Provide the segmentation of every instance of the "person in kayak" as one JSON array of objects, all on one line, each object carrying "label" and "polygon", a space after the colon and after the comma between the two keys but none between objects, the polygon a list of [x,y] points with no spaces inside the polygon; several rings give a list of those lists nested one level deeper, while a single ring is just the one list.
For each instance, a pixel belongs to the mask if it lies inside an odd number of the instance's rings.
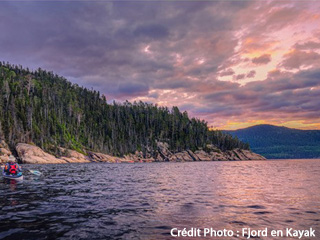
[{"label": "person in kayak", "polygon": [[5,165],[4,170],[4,172],[8,175],[16,175],[22,171],[19,165],[18,164],[17,162],[16,164],[16,159],[11,155],[9,158],[9,162]]}]

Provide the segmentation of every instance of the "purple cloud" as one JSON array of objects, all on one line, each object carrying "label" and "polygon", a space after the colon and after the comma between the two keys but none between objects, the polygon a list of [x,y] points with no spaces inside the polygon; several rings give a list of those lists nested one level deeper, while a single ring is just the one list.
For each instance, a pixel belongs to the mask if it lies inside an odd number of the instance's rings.
[{"label": "purple cloud", "polygon": [[265,54],[263,55],[262,55],[258,57],[256,57],[252,59],[252,63],[257,64],[255,65],[260,65],[269,63],[271,60],[271,55],[269,54]]},{"label": "purple cloud", "polygon": [[285,55],[284,58],[283,62],[279,65],[287,69],[299,69],[300,67],[307,66],[311,66],[318,63],[320,59],[320,54],[319,54],[316,52],[309,52],[297,50],[295,50]]},{"label": "purple cloud", "polygon": [[219,74],[221,76],[219,77],[228,76],[235,74],[234,70],[230,68],[225,70]]},{"label": "purple cloud", "polygon": [[[318,116],[317,95],[319,91],[320,48],[319,33],[310,34],[298,39],[299,34],[291,34],[298,24],[306,24],[305,30],[317,25],[316,18],[318,3],[298,3],[246,1],[235,2],[231,1],[155,2],[102,1],[88,2],[84,1],[52,2],[25,2],[5,1],[0,3],[0,32],[0,44],[1,60],[23,65],[32,69],[43,68],[63,76],[75,83],[98,90],[109,99],[115,99],[120,101],[141,99],[167,105],[178,105],[183,110],[188,110],[192,116],[205,118],[208,122],[244,121],[273,118],[298,120],[314,119]],[[292,51],[281,51],[289,38]],[[253,81],[258,77],[269,71],[268,76],[262,81]],[[269,66],[278,67],[270,72]],[[241,85],[233,80],[243,80]],[[225,77],[223,81],[219,81],[219,77]]]},{"label": "purple cloud", "polygon": [[254,70],[252,70],[248,73],[247,73],[246,77],[249,78],[254,78],[256,74],[256,71]]}]

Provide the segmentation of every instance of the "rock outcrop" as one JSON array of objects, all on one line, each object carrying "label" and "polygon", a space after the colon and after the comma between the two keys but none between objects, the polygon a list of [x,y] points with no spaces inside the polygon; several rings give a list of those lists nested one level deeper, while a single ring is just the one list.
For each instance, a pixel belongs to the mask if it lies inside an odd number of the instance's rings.
[{"label": "rock outcrop", "polygon": [[67,149],[63,148],[60,148],[60,149],[62,156],[58,159],[61,159],[69,163],[82,163],[91,162],[91,161],[89,157],[74,150]]},{"label": "rock outcrop", "polygon": [[258,154],[252,152],[248,150],[234,149],[236,150],[232,150],[224,152],[219,153],[217,152],[212,152],[208,153],[202,150],[193,152],[189,150],[173,154],[169,159],[169,161],[233,161],[254,160],[265,160],[267,159]]},{"label": "rock outcrop", "polygon": [[258,154],[252,152],[248,150],[236,149],[234,150],[228,151],[226,152],[227,158],[227,160],[262,160],[266,160],[266,158]]},{"label": "rock outcrop", "polygon": [[89,158],[84,155],[73,150],[66,149],[62,148],[60,148],[62,155],[60,158],[55,157],[55,156],[45,152],[40,148],[36,146],[28,144],[23,143],[19,143],[16,147],[16,150],[21,163],[32,164],[47,164],[70,163],[76,163],[91,162]]},{"label": "rock outcrop", "polygon": [[93,162],[102,162],[115,163],[120,162],[123,160],[120,158],[118,158],[110,155],[99,153],[88,151],[88,155],[89,159]]},{"label": "rock outcrop", "polygon": [[73,150],[63,148],[59,148],[61,157],[56,157],[44,151],[40,148],[34,145],[22,143],[18,143],[16,147],[17,154],[19,159],[21,163],[30,164],[47,164],[70,163],[78,163],[101,162],[107,162],[111,163],[122,162],[133,162],[131,159],[120,158],[101,153],[91,152],[88,151],[86,155]]},{"label": "rock outcrop", "polygon": [[48,164],[63,163],[67,163],[67,161],[66,160],[57,158],[54,156],[45,152],[40,148],[36,146],[28,144],[23,143],[19,143],[16,147],[16,150],[21,163],[32,164]]},{"label": "rock outcrop", "polygon": [[155,157],[151,157],[151,153],[147,158],[144,158],[142,152],[138,152],[137,150],[135,154],[130,154],[125,157],[126,159],[131,160],[135,162],[161,162],[168,161],[179,162],[202,161],[232,161],[255,160],[267,160],[262,156],[252,152],[248,150],[236,149],[223,152],[216,147],[212,145],[208,145],[207,148],[210,151],[199,150],[192,152],[191,150],[187,150],[180,152],[176,153],[172,153],[169,149],[169,145],[167,143],[159,142],[157,144],[158,148]]},{"label": "rock outcrop", "polygon": [[4,140],[0,140],[0,163],[4,163],[8,162],[10,154],[11,156],[12,154],[7,144]]},{"label": "rock outcrop", "polygon": [[[140,151],[137,151],[133,154],[129,154],[121,158],[106,154],[89,151],[83,154],[73,150],[63,148],[59,148],[61,157],[56,157],[44,151],[40,148],[31,144],[19,143],[15,148],[21,163],[37,164],[75,163],[101,162],[114,163],[150,162],[167,162],[165,161],[178,162],[205,161],[231,161],[254,160],[266,160],[263,156],[252,152],[248,150],[236,149],[224,152],[212,145],[208,145],[206,151],[202,150],[198,150],[194,152],[190,150],[186,150],[181,152],[173,153],[169,150],[169,146],[167,143],[159,142],[157,146],[158,147],[156,153],[151,154],[150,152],[144,154]],[[2,162],[6,162],[11,154],[10,150],[4,141],[0,141],[0,159]]]}]

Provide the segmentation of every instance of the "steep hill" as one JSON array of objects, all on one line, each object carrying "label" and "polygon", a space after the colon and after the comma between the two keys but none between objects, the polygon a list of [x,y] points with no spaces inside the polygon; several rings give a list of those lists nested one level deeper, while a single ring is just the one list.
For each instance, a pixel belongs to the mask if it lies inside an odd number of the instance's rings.
[{"label": "steep hill", "polygon": [[225,131],[225,132],[237,137],[242,141],[250,143],[251,150],[257,153],[261,154],[269,159],[292,158],[320,158],[320,130],[301,130],[289,128],[270,125],[258,125],[251,127],[237,130],[233,131]]},{"label": "steep hill", "polygon": [[58,155],[60,147],[76,150],[83,153],[87,150],[110,154],[116,156],[122,156],[129,153],[133,153],[137,150],[146,153],[156,149],[158,141],[168,143],[171,152],[179,152],[189,149],[193,151],[206,148],[207,144],[213,144],[223,151],[237,148],[248,149],[248,145],[231,136],[218,131],[210,131],[205,121],[193,118],[189,118],[187,112],[180,112],[176,106],[171,109],[141,102],[137,103],[126,102],[122,104],[115,103],[108,104],[105,97],[97,91],[84,88],[70,82],[64,78],[41,69],[33,71],[5,63],[0,63],[0,139],[4,140],[13,151],[17,143],[29,143],[34,144],[53,154]]}]

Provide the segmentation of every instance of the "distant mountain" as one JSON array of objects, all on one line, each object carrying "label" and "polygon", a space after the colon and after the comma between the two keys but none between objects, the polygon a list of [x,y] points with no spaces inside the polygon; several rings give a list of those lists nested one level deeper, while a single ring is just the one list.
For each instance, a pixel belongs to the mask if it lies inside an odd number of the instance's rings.
[{"label": "distant mountain", "polygon": [[320,158],[320,130],[301,130],[284,127],[280,127],[271,125],[256,125],[248,128],[231,131],[225,131],[233,136],[237,136],[240,140],[249,143],[252,151],[262,155],[269,159],[278,159],[301,158]]}]

